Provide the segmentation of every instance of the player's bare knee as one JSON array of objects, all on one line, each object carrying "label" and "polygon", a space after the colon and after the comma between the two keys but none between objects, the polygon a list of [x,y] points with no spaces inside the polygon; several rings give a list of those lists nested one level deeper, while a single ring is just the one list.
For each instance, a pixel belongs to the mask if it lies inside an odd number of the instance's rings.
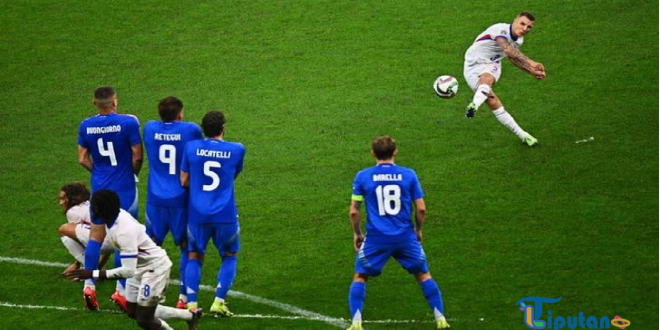
[{"label": "player's bare knee", "polygon": [[230,257],[237,256],[238,252],[226,252],[220,256],[223,258],[226,257]]},{"label": "player's bare knee", "polygon": [[355,273],[353,279],[354,282],[358,282],[365,283],[368,281],[369,277],[369,276],[365,274]]},{"label": "player's bare knee", "polygon": [[421,272],[414,275],[418,283],[421,283],[427,280],[432,278],[430,272]]}]

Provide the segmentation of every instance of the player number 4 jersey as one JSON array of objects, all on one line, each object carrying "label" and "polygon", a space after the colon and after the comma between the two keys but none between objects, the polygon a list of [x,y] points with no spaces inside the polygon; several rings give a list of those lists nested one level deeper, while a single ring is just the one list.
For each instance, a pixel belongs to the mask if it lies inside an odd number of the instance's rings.
[{"label": "player number 4 jersey", "polygon": [[494,63],[506,58],[506,55],[496,40],[498,38],[502,38],[515,47],[518,48],[523,44],[523,37],[513,37],[511,30],[511,24],[503,23],[499,23],[491,26],[479,35],[471,46],[467,51],[465,55],[465,61],[467,65]]}]

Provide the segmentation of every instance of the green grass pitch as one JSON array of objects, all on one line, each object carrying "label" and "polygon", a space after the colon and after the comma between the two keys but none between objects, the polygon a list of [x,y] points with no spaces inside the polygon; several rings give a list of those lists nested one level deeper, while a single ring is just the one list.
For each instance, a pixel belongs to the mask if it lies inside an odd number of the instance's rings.
[{"label": "green grass pitch", "polygon": [[[64,221],[55,198],[61,184],[76,180],[88,182],[90,176],[76,161],[77,124],[95,111],[91,104],[93,89],[105,83],[117,87],[120,112],[138,115],[142,123],[157,118],[156,103],[171,94],[185,101],[185,120],[199,122],[206,111],[219,108],[228,115],[227,140],[242,141],[248,149],[244,174],[237,180],[236,195],[241,217],[242,245],[234,291],[273,301],[230,297],[231,310],[244,317],[202,320],[200,329],[338,329],[338,319],[348,319],[347,294],[355,262],[348,213],[351,183],[357,170],[372,165],[368,141],[381,134],[394,135],[401,153],[396,163],[416,169],[425,190],[428,213],[424,244],[432,273],[441,287],[452,329],[527,329],[515,303],[525,296],[563,297],[551,307],[554,316],[620,316],[631,321],[630,329],[651,329],[658,325],[658,125],[658,29],[658,8],[654,2],[622,1],[370,1],[321,0],[249,1],[86,1],[4,0],[0,4],[0,256],[56,263],[55,267],[15,263],[0,258],[0,329],[139,329],[121,314],[83,312],[80,285],[65,281],[58,265],[71,260],[57,237],[57,227]],[[462,76],[463,54],[476,35],[495,22],[508,22],[523,9],[536,14],[537,23],[520,50],[546,66],[548,75],[541,83],[506,62],[496,91],[518,123],[540,140],[540,148],[527,148],[483,109],[468,122],[462,113],[472,95]],[[370,280],[364,312],[368,329],[432,329],[432,316],[414,279],[392,261],[381,277]],[[438,99],[430,88],[437,75],[456,75],[460,84],[459,94],[451,100]],[[219,258],[211,247],[201,283],[214,286]],[[115,310],[107,301],[114,284],[106,283],[99,286],[104,311]],[[145,203],[147,166],[139,183],[141,212]],[[174,284],[168,290],[168,304],[174,305],[178,289]],[[213,294],[204,290],[199,301],[208,309]],[[169,239],[165,244],[175,264],[179,254]],[[25,305],[61,307],[65,309],[28,309]],[[328,322],[316,320],[313,313],[329,318]],[[176,265],[171,277],[180,276]]]}]

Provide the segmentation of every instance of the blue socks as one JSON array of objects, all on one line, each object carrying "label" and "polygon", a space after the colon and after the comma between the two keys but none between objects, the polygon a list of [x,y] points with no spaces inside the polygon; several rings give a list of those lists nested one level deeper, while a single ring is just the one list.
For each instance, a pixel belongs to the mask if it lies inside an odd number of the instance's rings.
[{"label": "blue socks", "polygon": [[349,305],[350,315],[353,322],[362,322],[361,315],[363,308],[364,301],[366,297],[366,283],[360,282],[353,282],[350,287],[349,292]]},{"label": "blue socks", "polygon": [[440,290],[436,282],[431,278],[421,283],[420,286],[424,295],[427,300],[430,307],[437,319],[440,317],[436,312],[437,310],[444,318],[444,307]]},{"label": "blue socks", "polygon": [[222,264],[220,269],[218,273],[217,280],[216,297],[223,299],[225,298],[235,278],[237,270],[237,256],[223,256],[222,259]]},{"label": "blue socks", "polygon": [[186,287],[185,285],[186,269],[188,261],[187,251],[187,247],[180,246],[181,255],[180,256],[180,268],[179,266],[180,274],[180,295],[186,296]]},{"label": "blue socks", "polygon": [[200,261],[195,259],[189,259],[187,263],[185,274],[186,292],[188,298],[188,302],[197,302],[197,297],[199,289],[201,278],[201,273],[202,265]]},{"label": "blue socks", "polygon": [[[92,239],[90,239],[85,250],[85,256],[84,254],[85,262],[85,270],[96,270],[98,267],[98,262],[100,255],[100,251],[102,244]],[[96,281],[92,279],[84,281],[87,286],[89,284],[94,285]]]}]

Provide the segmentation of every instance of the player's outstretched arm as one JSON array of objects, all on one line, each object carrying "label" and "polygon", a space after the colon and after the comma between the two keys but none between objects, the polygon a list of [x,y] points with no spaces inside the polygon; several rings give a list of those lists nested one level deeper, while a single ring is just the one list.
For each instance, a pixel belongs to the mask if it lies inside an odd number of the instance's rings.
[{"label": "player's outstretched arm", "polygon": [[496,38],[496,42],[498,43],[509,59],[511,63],[523,70],[527,71],[538,79],[542,79],[545,78],[545,69],[543,65],[530,59],[519,50],[510,44],[503,38]]},{"label": "player's outstretched arm", "polygon": [[361,230],[361,223],[360,225],[361,219],[360,210],[361,202],[356,200],[351,200],[351,204],[349,213],[351,224],[354,234],[354,248],[357,252],[359,250],[364,240],[364,236]]}]

